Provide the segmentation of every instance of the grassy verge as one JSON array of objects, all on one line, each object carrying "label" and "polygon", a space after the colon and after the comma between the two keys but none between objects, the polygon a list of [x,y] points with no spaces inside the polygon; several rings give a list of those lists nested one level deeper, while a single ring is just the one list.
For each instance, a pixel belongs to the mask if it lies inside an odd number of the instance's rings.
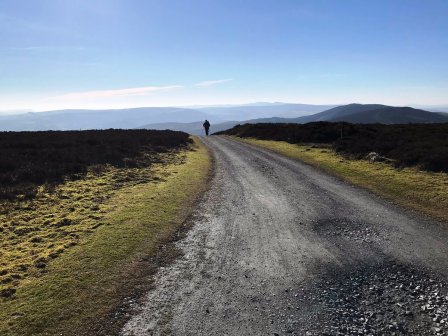
[{"label": "grassy verge", "polygon": [[[12,298],[0,298],[0,335],[68,335],[101,334],[98,323],[119,306],[123,298],[133,294],[135,287],[145,286],[147,271],[151,269],[153,260],[163,243],[168,242],[182,225],[198,195],[204,190],[210,168],[210,157],[205,147],[196,140],[192,150],[178,154],[178,160],[167,165],[155,165],[151,169],[151,179],[145,183],[141,178],[136,184],[132,184],[111,193],[98,209],[91,205],[89,197],[83,198],[83,192],[101,196],[102,187],[118,182],[115,174],[73,182],[66,187],[73,191],[73,195],[65,194],[63,198],[76,209],[84,209],[78,213],[74,210],[65,217],[50,221],[55,229],[66,231],[59,243],[33,253],[48,254],[47,261],[51,253],[58,251],[55,258],[37,271],[22,278]],[[32,247],[48,237],[46,233],[33,242],[23,242],[23,249],[20,244],[6,256],[1,254],[3,264],[17,260],[25,266],[28,262],[19,254],[24,250],[26,255],[32,251]],[[43,211],[38,206],[29,211]],[[58,233],[50,231],[50,238]],[[33,218],[33,213],[28,213],[28,219]],[[56,216],[58,212],[54,203]]]},{"label": "grassy verge", "polygon": [[347,160],[330,149],[326,148],[317,148],[313,146],[296,145],[280,141],[272,141],[247,138],[235,138],[235,139],[272,150],[278,153],[307,163],[320,168],[352,183],[366,188],[381,196],[393,201],[401,205],[421,212],[448,224],[448,173],[434,173],[422,171],[413,168],[397,169],[385,163],[378,163],[372,164],[364,160]]}]

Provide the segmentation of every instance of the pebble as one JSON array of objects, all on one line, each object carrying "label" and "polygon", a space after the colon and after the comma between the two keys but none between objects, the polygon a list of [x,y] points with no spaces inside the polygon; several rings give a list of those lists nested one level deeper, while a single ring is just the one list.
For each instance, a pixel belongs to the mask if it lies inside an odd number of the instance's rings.
[{"label": "pebble", "polygon": [[315,316],[309,315],[311,325],[316,325],[315,330],[309,329],[312,334],[327,335],[375,335],[379,334],[398,335],[407,335],[411,334],[420,335],[443,335],[444,328],[448,328],[448,285],[429,276],[423,271],[406,266],[392,263],[391,264],[363,268],[342,278],[329,276],[329,279],[315,283],[313,287],[304,290],[301,295],[292,295],[296,301],[303,303],[296,305],[299,314],[304,313],[311,306],[315,304],[322,313]]}]

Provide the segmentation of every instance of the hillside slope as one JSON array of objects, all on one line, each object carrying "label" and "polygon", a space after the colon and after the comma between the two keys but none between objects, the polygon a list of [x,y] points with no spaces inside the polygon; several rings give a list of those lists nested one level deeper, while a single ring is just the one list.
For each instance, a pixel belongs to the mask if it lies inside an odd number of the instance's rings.
[{"label": "hillside slope", "polygon": [[[332,122],[348,122],[356,124],[381,124],[440,123],[444,123],[448,122],[448,114],[440,113],[430,112],[409,107],[396,107],[377,104],[369,104],[365,105],[359,104],[351,104],[340,106],[321,112],[312,115],[295,118],[271,117],[251,119],[242,121],[229,121],[221,123],[212,123],[211,132],[214,133],[223,131],[231,128],[239,124],[282,123],[303,124],[313,122],[325,121]],[[191,123],[160,123],[141,126],[138,128],[163,130],[168,129],[180,131],[195,135],[203,135],[202,121]]]},{"label": "hillside slope", "polygon": [[289,118],[295,118],[321,112],[327,110],[336,106],[337,105],[320,105],[300,104],[278,103],[261,103],[259,104],[248,104],[236,106],[228,106],[208,107],[200,108],[199,110],[208,114],[220,117],[225,120],[230,120],[241,121],[262,118],[278,117]]},{"label": "hillside slope", "polygon": [[[256,118],[262,118],[275,116],[284,117],[298,117],[322,111],[334,106],[325,105],[288,104],[279,103],[256,103],[258,104],[230,105],[210,107],[149,107],[122,109],[94,110],[63,110],[43,112],[33,112],[18,114],[0,115],[0,131],[33,131],[56,130],[75,130],[121,128],[123,129],[140,128],[165,129],[174,127],[174,129],[184,130],[192,134],[200,134],[199,122],[208,119],[215,127],[219,122],[250,120]],[[229,126],[225,125],[218,127],[215,131],[221,130],[225,127],[229,128],[237,124],[235,123]],[[178,123],[195,123],[199,125],[178,125]]]},{"label": "hillside slope", "polygon": [[348,104],[350,105],[339,106],[313,115],[296,118],[292,121],[295,123],[304,123],[320,121],[343,121],[353,123],[371,123],[394,124],[421,123],[439,123],[448,122],[448,117],[435,113],[409,107],[398,107],[375,104]]},{"label": "hillside slope", "polygon": [[143,124],[154,123],[167,122],[175,120],[179,122],[191,122],[211,117],[204,112],[192,109],[164,107],[149,107],[147,108],[140,108],[109,110],[64,110],[47,112],[29,113],[17,115],[0,116],[0,131],[20,131],[65,130],[103,129],[112,128],[119,128],[126,129],[135,128]]}]

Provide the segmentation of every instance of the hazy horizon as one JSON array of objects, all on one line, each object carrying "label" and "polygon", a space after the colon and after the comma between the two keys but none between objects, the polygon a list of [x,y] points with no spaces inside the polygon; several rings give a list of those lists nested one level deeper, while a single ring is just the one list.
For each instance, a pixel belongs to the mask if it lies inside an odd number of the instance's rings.
[{"label": "hazy horizon", "polygon": [[211,2],[203,0],[189,1],[100,0],[85,2],[74,2],[70,0],[45,0],[37,2],[5,0],[0,8],[0,76],[0,111],[22,110],[45,111],[68,109],[118,109],[122,108],[244,104],[262,101],[324,105],[342,105],[356,102],[403,106],[448,105],[448,22],[445,17],[448,10],[448,2],[441,0],[420,1],[410,0],[362,2],[353,0],[343,1],[247,1],[225,0]]},{"label": "hazy horizon", "polygon": [[448,111],[448,104],[428,105],[411,104],[397,105],[382,104],[381,102],[370,102],[366,103],[356,102],[333,104],[316,104],[297,102],[282,102],[275,101],[271,102],[252,102],[237,104],[225,104],[199,105],[171,106],[170,105],[164,106],[140,106],[116,108],[72,108],[74,109],[64,108],[48,110],[34,110],[30,109],[8,110],[0,110],[0,115],[15,115],[29,113],[51,112],[55,111],[74,110],[91,110],[93,111],[110,110],[141,109],[148,108],[169,108],[202,109],[214,107],[221,108],[242,106],[240,107],[249,106],[255,106],[254,104],[261,106],[290,104],[324,106],[341,106],[351,104],[375,104],[399,107],[407,106],[419,109],[443,109]]}]

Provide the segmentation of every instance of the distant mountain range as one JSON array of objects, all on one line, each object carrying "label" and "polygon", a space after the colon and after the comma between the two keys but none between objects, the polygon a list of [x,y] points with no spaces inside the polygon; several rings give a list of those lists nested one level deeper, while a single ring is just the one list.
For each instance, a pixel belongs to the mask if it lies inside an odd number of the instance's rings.
[{"label": "distant mountain range", "polygon": [[331,122],[344,121],[354,123],[360,123],[364,124],[369,123],[396,124],[419,123],[439,123],[448,122],[448,118],[439,113],[435,113],[409,107],[397,107],[375,104],[348,104],[350,105],[339,106],[313,115],[295,118],[295,122],[299,123],[303,123],[319,121],[333,121]]},{"label": "distant mountain range", "polygon": [[315,105],[272,103],[258,103],[245,105],[233,105],[214,107],[203,106],[199,107],[153,107],[111,110],[64,110],[45,112],[32,112],[20,114],[0,115],[0,131],[68,130],[116,128],[137,128],[143,125],[152,124],[192,123],[207,119],[214,124],[231,120],[242,121],[257,118],[274,116],[287,117],[297,117],[319,112],[326,110],[335,105]]},{"label": "distant mountain range", "polygon": [[252,104],[232,106],[204,107],[198,109],[199,111],[204,112],[212,116],[218,116],[222,119],[228,121],[230,120],[241,121],[259,118],[279,117],[288,118],[294,118],[308,115],[324,111],[337,106],[338,105],[319,105],[297,104],[275,103],[256,103]]},{"label": "distant mountain range", "polygon": [[[375,104],[350,104],[332,108],[325,111],[306,116],[294,118],[285,118],[277,117],[252,119],[243,121],[229,121],[222,123],[212,124],[211,129],[212,132],[219,132],[231,128],[237,124],[250,123],[305,123],[322,121],[337,122],[343,121],[353,123],[367,124],[371,123],[394,124],[421,123],[443,123],[448,122],[448,114],[444,113],[435,113],[409,107],[397,107]],[[183,124],[179,123],[146,125],[141,128],[168,129],[180,130],[192,134],[203,134],[202,122]]]},{"label": "distant mountain range", "polygon": [[387,124],[402,123],[439,123],[448,122],[448,114],[440,112],[436,113],[410,107],[397,107],[375,104],[352,104],[340,106],[272,103],[254,103],[256,104],[203,107],[157,107],[111,110],[67,110],[9,115],[0,115],[0,130],[9,131],[62,130],[96,129],[117,128],[129,129],[134,128],[161,129],[170,129],[182,131],[192,134],[203,134],[202,123],[206,118],[212,123],[211,131],[216,132],[228,129],[238,124],[247,123],[305,123],[319,121],[362,123],[380,123]]},{"label": "distant mountain range", "polygon": [[[154,107],[152,108],[142,108],[107,110],[65,110],[45,112],[31,112],[23,114],[13,115],[6,115],[0,116],[0,130],[21,131],[54,130],[104,129],[111,128],[121,128],[125,129],[136,128],[143,124],[175,121],[186,123],[206,119],[209,115],[198,110],[182,108]],[[217,118],[213,121],[224,121],[221,119]]]}]

